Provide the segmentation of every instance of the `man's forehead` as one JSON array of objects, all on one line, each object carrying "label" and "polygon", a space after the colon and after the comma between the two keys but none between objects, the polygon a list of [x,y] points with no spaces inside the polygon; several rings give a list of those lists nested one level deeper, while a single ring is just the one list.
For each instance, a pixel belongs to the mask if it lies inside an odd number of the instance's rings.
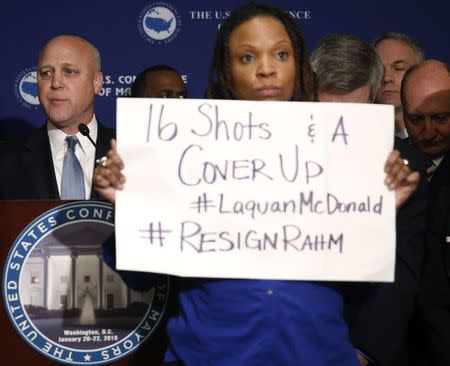
[{"label": "man's forehead", "polygon": [[446,89],[432,89],[424,90],[419,88],[411,88],[410,92],[406,93],[405,104],[405,111],[410,113],[415,112],[432,115],[438,113],[445,113],[450,111],[450,86]]},{"label": "man's forehead", "polygon": [[379,42],[375,47],[377,51],[382,59],[389,58],[391,62],[408,61],[409,58],[415,58],[415,54],[413,48],[409,45],[401,40],[393,39],[386,39]]},{"label": "man's forehead", "polygon": [[411,73],[405,86],[406,91],[415,89],[430,90],[450,90],[450,76],[449,71],[440,64],[432,63],[428,63],[426,64],[422,64],[417,67]]},{"label": "man's forehead", "polygon": [[159,71],[154,71],[147,74],[146,76],[146,80],[149,85],[154,84],[162,85],[163,84],[171,84],[169,85],[176,84],[183,84],[183,82],[180,75],[179,76],[176,72],[169,70],[157,70]]},{"label": "man's forehead", "polygon": [[52,63],[43,63],[38,66],[38,68],[39,70],[47,68],[53,68],[58,67],[62,68],[69,67],[78,67],[78,65],[77,63],[65,62],[61,62],[56,65]]},{"label": "man's forehead", "polygon": [[56,40],[49,42],[42,51],[40,55],[39,62],[45,62],[46,59],[51,59],[58,60],[61,62],[65,62],[69,63],[75,60],[82,62],[82,60],[86,60],[91,61],[93,57],[93,52],[87,43],[81,41],[77,39],[56,39]]}]

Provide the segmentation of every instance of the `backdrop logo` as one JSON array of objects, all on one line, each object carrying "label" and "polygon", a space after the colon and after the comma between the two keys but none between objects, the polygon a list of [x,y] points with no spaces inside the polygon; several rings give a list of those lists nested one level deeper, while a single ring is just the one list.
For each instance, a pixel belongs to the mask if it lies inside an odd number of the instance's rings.
[{"label": "backdrop logo", "polygon": [[103,202],[87,201],[62,205],[43,214],[26,227],[13,244],[5,262],[2,285],[5,309],[15,329],[28,344],[45,356],[60,363],[75,365],[95,365],[112,362],[129,354],[154,332],[162,317],[166,306],[169,288],[168,277],[158,277],[154,287],[146,292],[137,292],[127,287],[116,272],[109,268],[102,258],[102,243],[114,233],[112,206]]},{"label": "backdrop logo", "polygon": [[14,85],[14,91],[19,104],[28,109],[35,108],[36,110],[39,103],[38,95],[37,76],[36,67],[32,67],[24,70],[20,72],[16,78]]},{"label": "backdrop logo", "polygon": [[171,4],[163,2],[157,2],[149,5],[144,8],[139,17],[138,23],[138,27],[141,34],[147,41],[153,44],[163,44],[171,42],[179,33],[181,24],[181,19],[176,10]]}]

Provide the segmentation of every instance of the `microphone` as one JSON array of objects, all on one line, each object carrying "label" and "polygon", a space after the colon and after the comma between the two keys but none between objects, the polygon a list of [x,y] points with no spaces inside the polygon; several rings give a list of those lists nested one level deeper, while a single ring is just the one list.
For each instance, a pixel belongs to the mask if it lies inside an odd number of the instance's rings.
[{"label": "microphone", "polygon": [[78,129],[79,131],[82,135],[87,137],[96,149],[96,145],[92,139],[89,134],[90,132],[90,131],[87,125],[83,123],[81,123],[78,125]]}]

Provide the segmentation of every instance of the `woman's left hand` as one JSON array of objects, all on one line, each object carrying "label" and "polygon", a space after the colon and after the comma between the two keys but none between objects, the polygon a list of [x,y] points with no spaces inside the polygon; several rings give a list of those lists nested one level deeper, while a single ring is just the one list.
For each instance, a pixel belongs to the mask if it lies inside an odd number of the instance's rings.
[{"label": "woman's left hand", "polygon": [[420,175],[418,172],[414,172],[409,168],[407,160],[402,158],[399,151],[393,150],[389,155],[386,161],[384,170],[387,175],[385,181],[385,183],[389,190],[394,190],[395,192],[396,209],[398,210],[417,188],[420,179]]}]

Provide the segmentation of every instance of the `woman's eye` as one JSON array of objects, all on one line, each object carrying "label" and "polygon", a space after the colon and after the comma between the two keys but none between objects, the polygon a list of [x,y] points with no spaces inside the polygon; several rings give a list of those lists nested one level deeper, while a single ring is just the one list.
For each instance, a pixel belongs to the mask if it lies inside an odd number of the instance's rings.
[{"label": "woman's eye", "polygon": [[288,56],[288,53],[284,51],[280,51],[282,52],[278,52],[276,56],[277,58],[277,59],[281,60],[285,60]]},{"label": "woman's eye", "polygon": [[240,59],[240,61],[244,63],[248,63],[252,61],[253,60],[253,56],[248,54],[243,56]]}]

